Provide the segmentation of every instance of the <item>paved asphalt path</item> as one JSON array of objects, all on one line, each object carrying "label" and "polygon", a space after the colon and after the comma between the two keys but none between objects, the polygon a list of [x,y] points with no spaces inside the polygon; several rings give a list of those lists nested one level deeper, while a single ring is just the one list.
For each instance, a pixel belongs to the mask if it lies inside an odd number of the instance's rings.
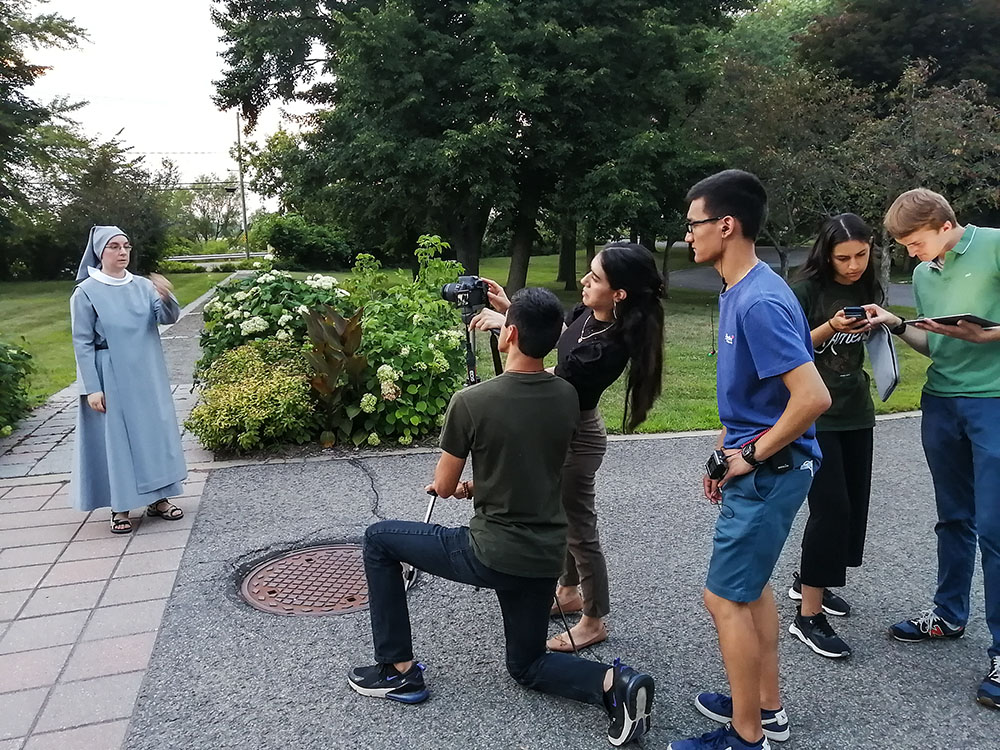
[{"label": "paved asphalt path", "polygon": [[[492,594],[426,576],[409,596],[418,659],[424,661],[432,698],[420,706],[409,706],[357,696],[344,683],[349,667],[372,662],[368,613],[291,619],[258,612],[237,600],[236,571],[268,553],[332,540],[355,540],[378,517],[420,519],[426,507],[422,487],[434,464],[432,452],[347,460],[218,469],[210,476],[125,745],[128,750],[336,748],[606,748],[606,718],[599,708],[526,691],[505,674],[499,609]],[[842,593],[855,605],[853,615],[834,624],[855,650],[850,661],[830,661],[814,655],[786,632],[794,609],[785,592],[796,564],[804,512],[800,514],[774,577],[782,620],[781,652],[784,701],[792,722],[793,739],[781,746],[790,750],[849,748],[996,749],[998,715],[974,703],[974,692],[987,667],[981,576],[977,569],[968,635],[958,642],[905,645],[887,639],[885,627],[926,607],[933,588],[935,565],[931,484],[919,445],[919,417],[882,421],[876,429],[876,476],[866,562]],[[607,662],[617,657],[656,676],[655,725],[641,747],[664,748],[670,740],[714,729],[691,705],[697,691],[727,689],[713,630],[700,598],[717,510],[700,497],[700,467],[713,438],[704,436],[613,441],[599,477],[599,510],[612,583],[611,638],[586,655]],[[464,523],[470,512],[463,501],[439,501],[434,521],[449,524]]]}]

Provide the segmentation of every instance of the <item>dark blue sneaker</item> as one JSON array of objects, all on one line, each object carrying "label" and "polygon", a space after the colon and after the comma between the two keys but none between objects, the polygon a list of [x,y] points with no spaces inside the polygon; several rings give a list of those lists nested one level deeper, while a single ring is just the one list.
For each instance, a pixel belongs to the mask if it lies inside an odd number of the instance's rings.
[{"label": "dark blue sneaker", "polygon": [[406,673],[401,673],[391,664],[380,664],[352,669],[348,677],[348,683],[351,688],[360,694],[371,697],[384,698],[410,704],[420,703],[428,698],[430,694],[424,683],[421,665],[415,663]]},{"label": "dark blue sneaker", "polygon": [[996,709],[1000,709],[1000,656],[991,658],[991,668],[981,684],[977,693],[977,701],[983,705]]},{"label": "dark blue sneaker", "polygon": [[[695,700],[695,705],[698,711],[707,717],[721,723],[731,722],[733,713],[733,706],[731,696],[718,693],[706,692],[698,695]],[[777,710],[761,710],[761,721],[763,732],[768,739],[776,741],[785,741],[789,739],[790,733],[788,716],[782,707]]]},{"label": "dark blue sneaker", "polygon": [[931,609],[919,617],[903,621],[891,626],[888,633],[897,640],[904,642],[917,642],[934,639],[953,639],[963,637],[966,628],[962,625],[952,625],[939,616]]},{"label": "dark blue sneaker", "polygon": [[[851,607],[849,603],[840,596],[828,589],[824,589],[822,604],[823,611],[828,615],[837,616],[849,616],[851,611]],[[802,601],[801,586],[801,582],[799,573],[795,572],[793,578],[793,583],[788,592],[789,598],[795,601]]]},{"label": "dark blue sneaker", "polygon": [[650,726],[650,713],[654,695],[654,685],[653,678],[621,663],[620,659],[616,659],[613,666],[613,680],[611,688],[604,695],[604,701],[610,717],[608,732],[608,741],[615,746],[620,746],[646,733]]},{"label": "dark blue sneaker", "polygon": [[762,737],[758,743],[750,744],[745,743],[732,728],[730,724],[696,738],[672,742],[668,746],[667,750],[771,750],[767,737]]}]

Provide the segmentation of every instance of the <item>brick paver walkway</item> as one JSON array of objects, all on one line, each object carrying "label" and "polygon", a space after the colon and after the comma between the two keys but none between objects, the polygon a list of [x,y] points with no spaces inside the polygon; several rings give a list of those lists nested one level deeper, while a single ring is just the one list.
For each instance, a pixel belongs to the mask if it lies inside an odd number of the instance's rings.
[{"label": "brick paver walkway", "polygon": [[[178,522],[132,515],[135,529],[130,535],[113,536],[109,530],[110,509],[84,513],[69,508],[68,485],[71,471],[77,398],[72,386],[56,395],[30,415],[11,436],[0,440],[0,750],[117,750],[121,745],[196,513],[212,457],[184,432],[182,438],[190,474],[178,503],[186,512]],[[183,422],[196,401],[188,383],[173,387],[179,421]]]}]

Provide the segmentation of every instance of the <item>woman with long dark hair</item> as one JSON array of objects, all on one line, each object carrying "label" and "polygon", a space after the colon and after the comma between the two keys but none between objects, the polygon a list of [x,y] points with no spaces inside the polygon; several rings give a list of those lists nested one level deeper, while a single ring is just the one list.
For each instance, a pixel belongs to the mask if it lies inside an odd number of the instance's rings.
[{"label": "woman with long dark hair", "polygon": [[864,343],[872,329],[867,317],[850,317],[845,309],[882,303],[884,296],[871,261],[872,230],[860,217],[848,212],[826,219],[811,251],[792,288],[809,320],[816,365],[832,397],[832,406],[817,420],[816,427],[823,458],[808,497],[809,515],[803,538],[800,574],[796,573],[788,596],[802,603],[789,631],[818,654],[831,658],[848,657],[851,648],[836,634],[825,615],[846,616],[851,611],[848,603],[829,589],[846,585],[846,568],[861,566],[867,526],[872,467],[874,412],[868,376],[864,369]]},{"label": "woman with long dark hair", "polygon": [[[599,537],[595,501],[595,477],[606,452],[606,430],[597,405],[602,393],[628,369],[622,431],[630,431],[643,422],[661,391],[663,347],[663,281],[652,254],[642,246],[629,243],[611,243],[594,257],[588,273],[582,278],[582,300],[567,317],[567,323],[557,345],[558,359],[553,372],[573,384],[579,394],[581,423],[563,466],[562,497],[568,520],[568,549],[565,570],[555,594],[564,612],[583,612],[581,619],[570,631],[548,640],[549,649],[567,652],[604,641],[608,635],[603,619],[611,611],[607,568]],[[495,311],[485,310],[472,319],[471,326],[484,330],[497,327],[509,303],[501,286],[486,278]]]}]

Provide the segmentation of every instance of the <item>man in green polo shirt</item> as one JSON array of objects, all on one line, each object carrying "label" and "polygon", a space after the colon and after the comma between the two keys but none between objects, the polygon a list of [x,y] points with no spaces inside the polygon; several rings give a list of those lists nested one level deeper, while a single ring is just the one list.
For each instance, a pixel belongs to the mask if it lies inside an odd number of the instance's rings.
[{"label": "man in green polo shirt", "polygon": [[[907,325],[897,316],[871,304],[869,310],[871,323],[885,323],[913,348],[931,359],[922,396],[922,442],[934,484],[938,518],[938,584],[933,607],[922,615],[893,625],[889,633],[899,641],[911,642],[962,637],[969,615],[970,592],[978,536],[984,574],[986,618],[992,637],[989,672],[978,689],[977,701],[992,708],[1000,708],[1000,327],[986,328],[965,321],[951,326],[928,321]],[[913,285],[919,317],[929,318],[968,313],[990,321],[1000,322],[1000,230],[959,224],[949,203],[941,195],[926,189],[915,189],[900,195],[886,214],[884,224],[891,235],[921,262],[913,273]]]}]

